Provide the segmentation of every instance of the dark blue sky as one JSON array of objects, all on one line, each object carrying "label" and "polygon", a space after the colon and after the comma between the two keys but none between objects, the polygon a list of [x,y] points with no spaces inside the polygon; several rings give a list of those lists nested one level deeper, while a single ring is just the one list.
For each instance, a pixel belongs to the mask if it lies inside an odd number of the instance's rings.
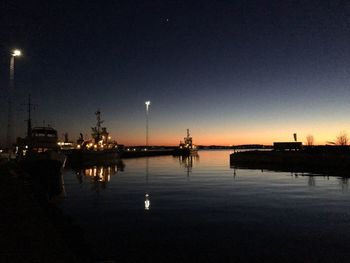
[{"label": "dark blue sky", "polygon": [[[95,121],[93,113],[99,108],[112,135],[125,144],[142,144],[145,140],[145,100],[151,100],[150,115],[150,144],[175,144],[183,137],[186,128],[190,128],[198,144],[211,144],[270,143],[276,140],[290,140],[296,131],[303,141],[307,134],[313,134],[317,143],[333,140],[340,131],[350,129],[348,116],[350,96],[350,4],[344,1],[98,1],[4,1],[1,8],[3,20],[1,28],[1,97],[1,122],[6,124],[6,96],[8,79],[9,55],[12,48],[21,48],[25,55],[16,61],[16,91],[18,96],[16,110],[16,128],[18,136],[24,133],[25,110],[21,105],[29,92],[38,107],[33,116],[36,124],[49,123],[57,128],[60,134],[68,132],[74,140],[80,131],[87,135]],[[5,138],[6,125],[2,125],[1,138]]]}]

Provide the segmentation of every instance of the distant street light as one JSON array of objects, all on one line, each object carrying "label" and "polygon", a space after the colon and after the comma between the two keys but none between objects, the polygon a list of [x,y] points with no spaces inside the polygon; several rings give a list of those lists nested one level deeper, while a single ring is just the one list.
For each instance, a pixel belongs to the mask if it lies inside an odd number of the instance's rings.
[{"label": "distant street light", "polygon": [[146,146],[148,149],[149,131],[148,132],[149,127],[147,126],[149,126],[148,121],[149,123],[148,113],[149,115],[149,107],[151,103],[150,101],[146,101],[145,103],[146,107]]},{"label": "distant street light", "polygon": [[13,121],[12,104],[12,100],[13,92],[15,88],[15,84],[14,80],[15,74],[15,57],[17,57],[21,56],[21,51],[17,49],[12,52],[10,60],[10,78],[9,87],[8,106],[8,116],[7,135],[6,145],[9,151],[11,147],[13,142],[12,140],[13,130]]}]

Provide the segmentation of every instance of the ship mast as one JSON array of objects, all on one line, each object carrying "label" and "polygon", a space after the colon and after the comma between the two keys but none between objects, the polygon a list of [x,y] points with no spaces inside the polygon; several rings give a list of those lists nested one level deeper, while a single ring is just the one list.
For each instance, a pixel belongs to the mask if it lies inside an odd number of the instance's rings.
[{"label": "ship mast", "polygon": [[105,121],[101,120],[101,114],[100,110],[97,110],[95,113],[97,119],[96,130],[95,129],[96,134],[95,141],[96,143],[101,140],[101,124]]},{"label": "ship mast", "polygon": [[27,135],[25,140],[27,145],[29,146],[29,150],[32,150],[32,124],[31,113],[34,108],[36,105],[31,103],[31,96],[29,93],[28,98],[28,103],[27,103],[23,105],[27,106],[28,119],[26,120],[27,122]]},{"label": "ship mast", "polygon": [[184,138],[185,143],[186,147],[190,148],[191,149],[193,148],[192,139],[192,137],[190,137],[190,133],[188,128],[187,131],[187,137]]}]

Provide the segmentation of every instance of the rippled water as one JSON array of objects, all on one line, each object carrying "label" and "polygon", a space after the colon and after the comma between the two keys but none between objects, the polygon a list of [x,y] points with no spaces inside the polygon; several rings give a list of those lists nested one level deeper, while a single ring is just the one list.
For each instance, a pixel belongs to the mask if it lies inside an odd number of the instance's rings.
[{"label": "rippled water", "polygon": [[350,258],[350,193],[347,179],[342,178],[292,173],[229,168],[229,151],[200,151],[197,157],[183,158],[168,156],[122,160],[124,165],[102,169],[98,167],[81,171],[65,170],[64,175],[66,197],[59,203],[65,213],[72,216],[73,220],[82,226],[87,238],[99,260],[111,260],[118,262],[348,262]]}]

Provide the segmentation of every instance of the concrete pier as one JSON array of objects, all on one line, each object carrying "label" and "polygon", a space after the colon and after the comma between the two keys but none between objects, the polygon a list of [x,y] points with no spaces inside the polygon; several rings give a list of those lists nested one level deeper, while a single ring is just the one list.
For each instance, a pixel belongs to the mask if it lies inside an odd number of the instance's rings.
[{"label": "concrete pier", "polygon": [[234,153],[230,155],[230,165],[235,167],[278,170],[295,171],[326,172],[338,173],[347,172],[350,168],[350,150],[339,148],[320,148],[322,147],[314,149],[308,149],[300,151],[247,151]]},{"label": "concrete pier", "polygon": [[169,155],[173,155],[174,153],[174,149],[170,149],[154,150],[146,150],[148,151],[142,150],[135,150],[135,151],[131,149],[130,151],[125,150],[121,152],[121,158],[132,158],[147,157],[160,156]]}]

